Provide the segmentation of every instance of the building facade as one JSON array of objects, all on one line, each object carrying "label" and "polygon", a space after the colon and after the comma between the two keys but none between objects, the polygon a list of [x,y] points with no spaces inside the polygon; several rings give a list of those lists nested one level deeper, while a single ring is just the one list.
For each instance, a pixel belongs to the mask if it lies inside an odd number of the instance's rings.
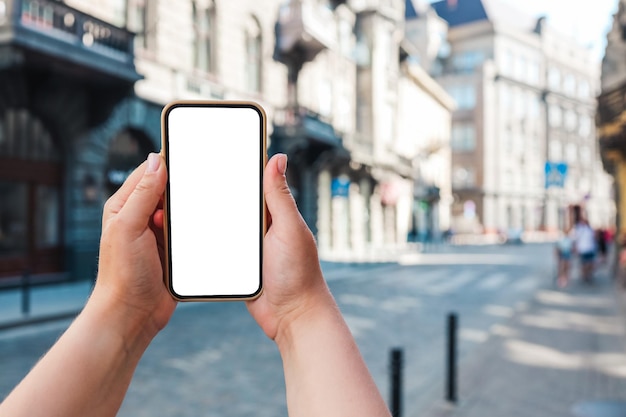
[{"label": "building facade", "polygon": [[[276,58],[287,66],[289,83],[286,117],[276,118],[273,151],[286,152],[297,168],[288,173],[294,194],[305,219],[316,235],[321,256],[330,259],[350,259],[369,258],[405,247],[407,240],[419,232],[438,234],[449,225],[450,188],[445,171],[438,165],[449,163],[446,153],[449,137],[450,97],[424,72],[409,68],[404,47],[404,1],[381,2],[376,1],[321,2],[291,1],[283,9],[283,19],[278,27],[279,45],[285,46]],[[418,159],[428,145],[441,144],[431,155],[431,166],[423,169],[421,190],[428,189],[432,194],[420,197],[429,204],[423,212],[415,212],[415,181],[420,171]],[[319,21],[300,22],[299,10],[316,3],[325,5],[318,17],[327,23],[334,22],[334,27],[327,28]]]},{"label": "building facade", "polygon": [[453,152],[452,179],[454,196],[453,221],[459,231],[480,231],[495,233],[510,231],[554,231],[567,227],[567,207],[571,204],[584,204],[593,226],[607,226],[611,224],[614,214],[612,207],[610,179],[600,170],[594,123],[595,99],[598,82],[598,65],[593,60],[590,50],[551,30],[544,18],[532,18],[500,2],[489,0],[469,0],[460,2],[444,1],[433,4],[439,15],[447,21],[450,27],[448,35],[449,51],[431,71],[458,103],[453,119],[451,143]]},{"label": "building facade", "polygon": [[67,277],[69,270],[91,278],[95,273],[94,262],[98,240],[104,179],[108,170],[116,166],[115,148],[108,145],[130,132],[131,121],[141,122],[142,114],[132,113],[134,108],[127,99],[132,93],[133,85],[140,77],[134,66],[133,33],[63,3],[43,0],[16,0],[4,2],[0,17],[0,62],[1,103],[0,138],[0,278],[37,274],[53,278]]},{"label": "building facade", "polygon": [[[43,273],[71,279],[91,279],[95,277],[103,205],[148,153],[160,150],[160,112],[164,104],[176,99],[255,100],[267,110],[270,152],[286,152],[290,158],[288,178],[299,207],[317,238],[322,256],[337,257],[373,253],[404,246],[412,231],[425,227],[426,216],[414,214],[415,178],[430,194],[421,196],[439,227],[447,227],[449,192],[445,177],[435,179],[438,158],[445,160],[445,145],[435,149],[425,158],[424,149],[411,145],[412,141],[448,143],[450,99],[422,72],[403,63],[407,55],[403,48],[404,1],[252,1],[193,0],[172,2],[153,0],[110,0],[95,2],[84,0],[12,0],[0,17],[2,118],[0,128],[0,276],[4,278]],[[435,123],[425,117],[412,125],[412,106],[426,107],[437,104]],[[432,161],[429,169],[416,166],[416,157]],[[415,131],[439,132],[422,139]]]},{"label": "building facade", "polygon": [[598,99],[598,109],[597,114],[599,138],[599,145],[605,170],[612,175],[615,181],[615,201],[617,208],[617,224],[616,239],[622,250],[626,242],[626,178],[626,62],[624,58],[626,51],[626,1],[620,0],[618,4],[617,11],[613,18],[613,24],[607,35],[607,43],[604,57],[602,62],[601,89]]}]

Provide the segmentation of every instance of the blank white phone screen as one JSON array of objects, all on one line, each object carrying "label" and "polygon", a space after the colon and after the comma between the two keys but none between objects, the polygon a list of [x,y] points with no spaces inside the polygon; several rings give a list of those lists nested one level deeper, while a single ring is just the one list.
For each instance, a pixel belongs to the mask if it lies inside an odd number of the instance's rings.
[{"label": "blank white phone screen", "polygon": [[261,257],[263,228],[262,184],[264,119],[256,108],[246,105],[227,107],[211,105],[175,105],[167,114],[166,125],[168,142],[167,161],[169,173],[168,198],[168,218],[170,253],[170,289],[179,297],[214,297],[218,298],[249,297],[261,290]]}]

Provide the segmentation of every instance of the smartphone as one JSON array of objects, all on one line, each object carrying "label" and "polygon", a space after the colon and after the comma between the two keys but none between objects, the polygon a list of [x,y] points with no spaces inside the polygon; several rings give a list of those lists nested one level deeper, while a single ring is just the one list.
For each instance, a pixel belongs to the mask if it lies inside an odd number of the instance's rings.
[{"label": "smartphone", "polygon": [[266,162],[266,116],[262,106],[252,102],[218,101],[178,101],[166,105],[162,112],[162,147],[168,171],[168,181],[164,198],[165,278],[166,286],[174,298],[180,301],[247,300],[260,296],[262,289],[262,263],[263,239],[266,228],[266,212],[262,186],[264,169]]}]

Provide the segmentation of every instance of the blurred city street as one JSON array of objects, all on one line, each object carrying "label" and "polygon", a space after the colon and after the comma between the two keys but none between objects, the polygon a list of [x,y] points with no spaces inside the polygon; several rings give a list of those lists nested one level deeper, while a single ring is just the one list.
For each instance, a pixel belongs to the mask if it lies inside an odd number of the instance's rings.
[{"label": "blurred city street", "polygon": [[[254,102],[266,116],[253,139],[208,124],[176,139],[202,158],[202,170],[222,158],[230,164],[224,175],[191,175],[188,188],[207,198],[190,205],[225,228],[210,229],[220,243],[210,246],[201,232],[190,241],[201,259],[224,255],[221,237],[234,237],[235,259],[249,260],[239,252],[244,238],[229,227],[236,222],[255,236],[258,228],[242,221],[262,211],[261,198],[237,205],[235,197],[253,194],[229,178],[249,179],[242,169],[280,153],[289,157],[284,175],[295,203],[314,238],[326,280],[386,402],[399,392],[401,416],[452,417],[626,417],[626,106],[626,0],[597,0],[593,2],[486,0],[5,0],[0,1],[0,324],[0,400],[4,399],[69,325],[88,299],[98,272],[105,204],[149,154],[164,153],[170,181],[172,162],[162,145],[172,126],[162,118],[163,108],[180,100],[208,106]],[[142,358],[118,416],[286,416],[285,386],[280,353],[253,321],[242,302],[182,303]],[[556,243],[562,261],[574,255],[599,259],[592,283],[582,283],[577,256],[572,279],[564,289],[557,286]],[[252,144],[263,151],[249,161],[241,156]],[[217,200],[226,202],[227,214],[213,212]],[[392,353],[401,352],[400,368],[391,366]],[[169,217],[171,196],[168,190],[164,205]],[[216,193],[213,177],[227,186]],[[447,325],[456,317],[456,332]],[[221,146],[236,144],[234,153]],[[458,343],[448,346],[451,334]]]},{"label": "blurred city street", "polygon": [[[593,285],[583,285],[574,278],[569,287],[561,291],[554,286],[553,245],[546,243],[515,245],[441,246],[428,253],[404,254],[395,263],[322,263],[329,285],[385,399],[389,398],[389,353],[392,348],[404,349],[403,416],[500,416],[507,415],[566,416],[583,400],[626,400],[626,351],[623,341],[625,327],[613,287],[604,267],[598,270]],[[281,361],[276,347],[257,327],[242,302],[228,303],[181,303],[167,328],[156,338],[141,361],[119,416],[274,416],[287,415]],[[6,395],[70,323],[66,320],[52,323],[22,326],[0,331],[0,396]],[[454,311],[458,316],[458,402],[455,406],[445,401],[446,316]]]}]

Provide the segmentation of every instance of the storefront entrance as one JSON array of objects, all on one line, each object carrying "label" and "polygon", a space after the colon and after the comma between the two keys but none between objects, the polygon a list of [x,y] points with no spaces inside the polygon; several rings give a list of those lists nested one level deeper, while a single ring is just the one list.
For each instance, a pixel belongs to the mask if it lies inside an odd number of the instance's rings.
[{"label": "storefront entrance", "polygon": [[59,272],[63,270],[62,183],[63,168],[61,154],[52,137],[43,124],[24,109],[8,109],[0,118],[0,279],[13,276],[18,276],[28,272],[32,274]]}]

